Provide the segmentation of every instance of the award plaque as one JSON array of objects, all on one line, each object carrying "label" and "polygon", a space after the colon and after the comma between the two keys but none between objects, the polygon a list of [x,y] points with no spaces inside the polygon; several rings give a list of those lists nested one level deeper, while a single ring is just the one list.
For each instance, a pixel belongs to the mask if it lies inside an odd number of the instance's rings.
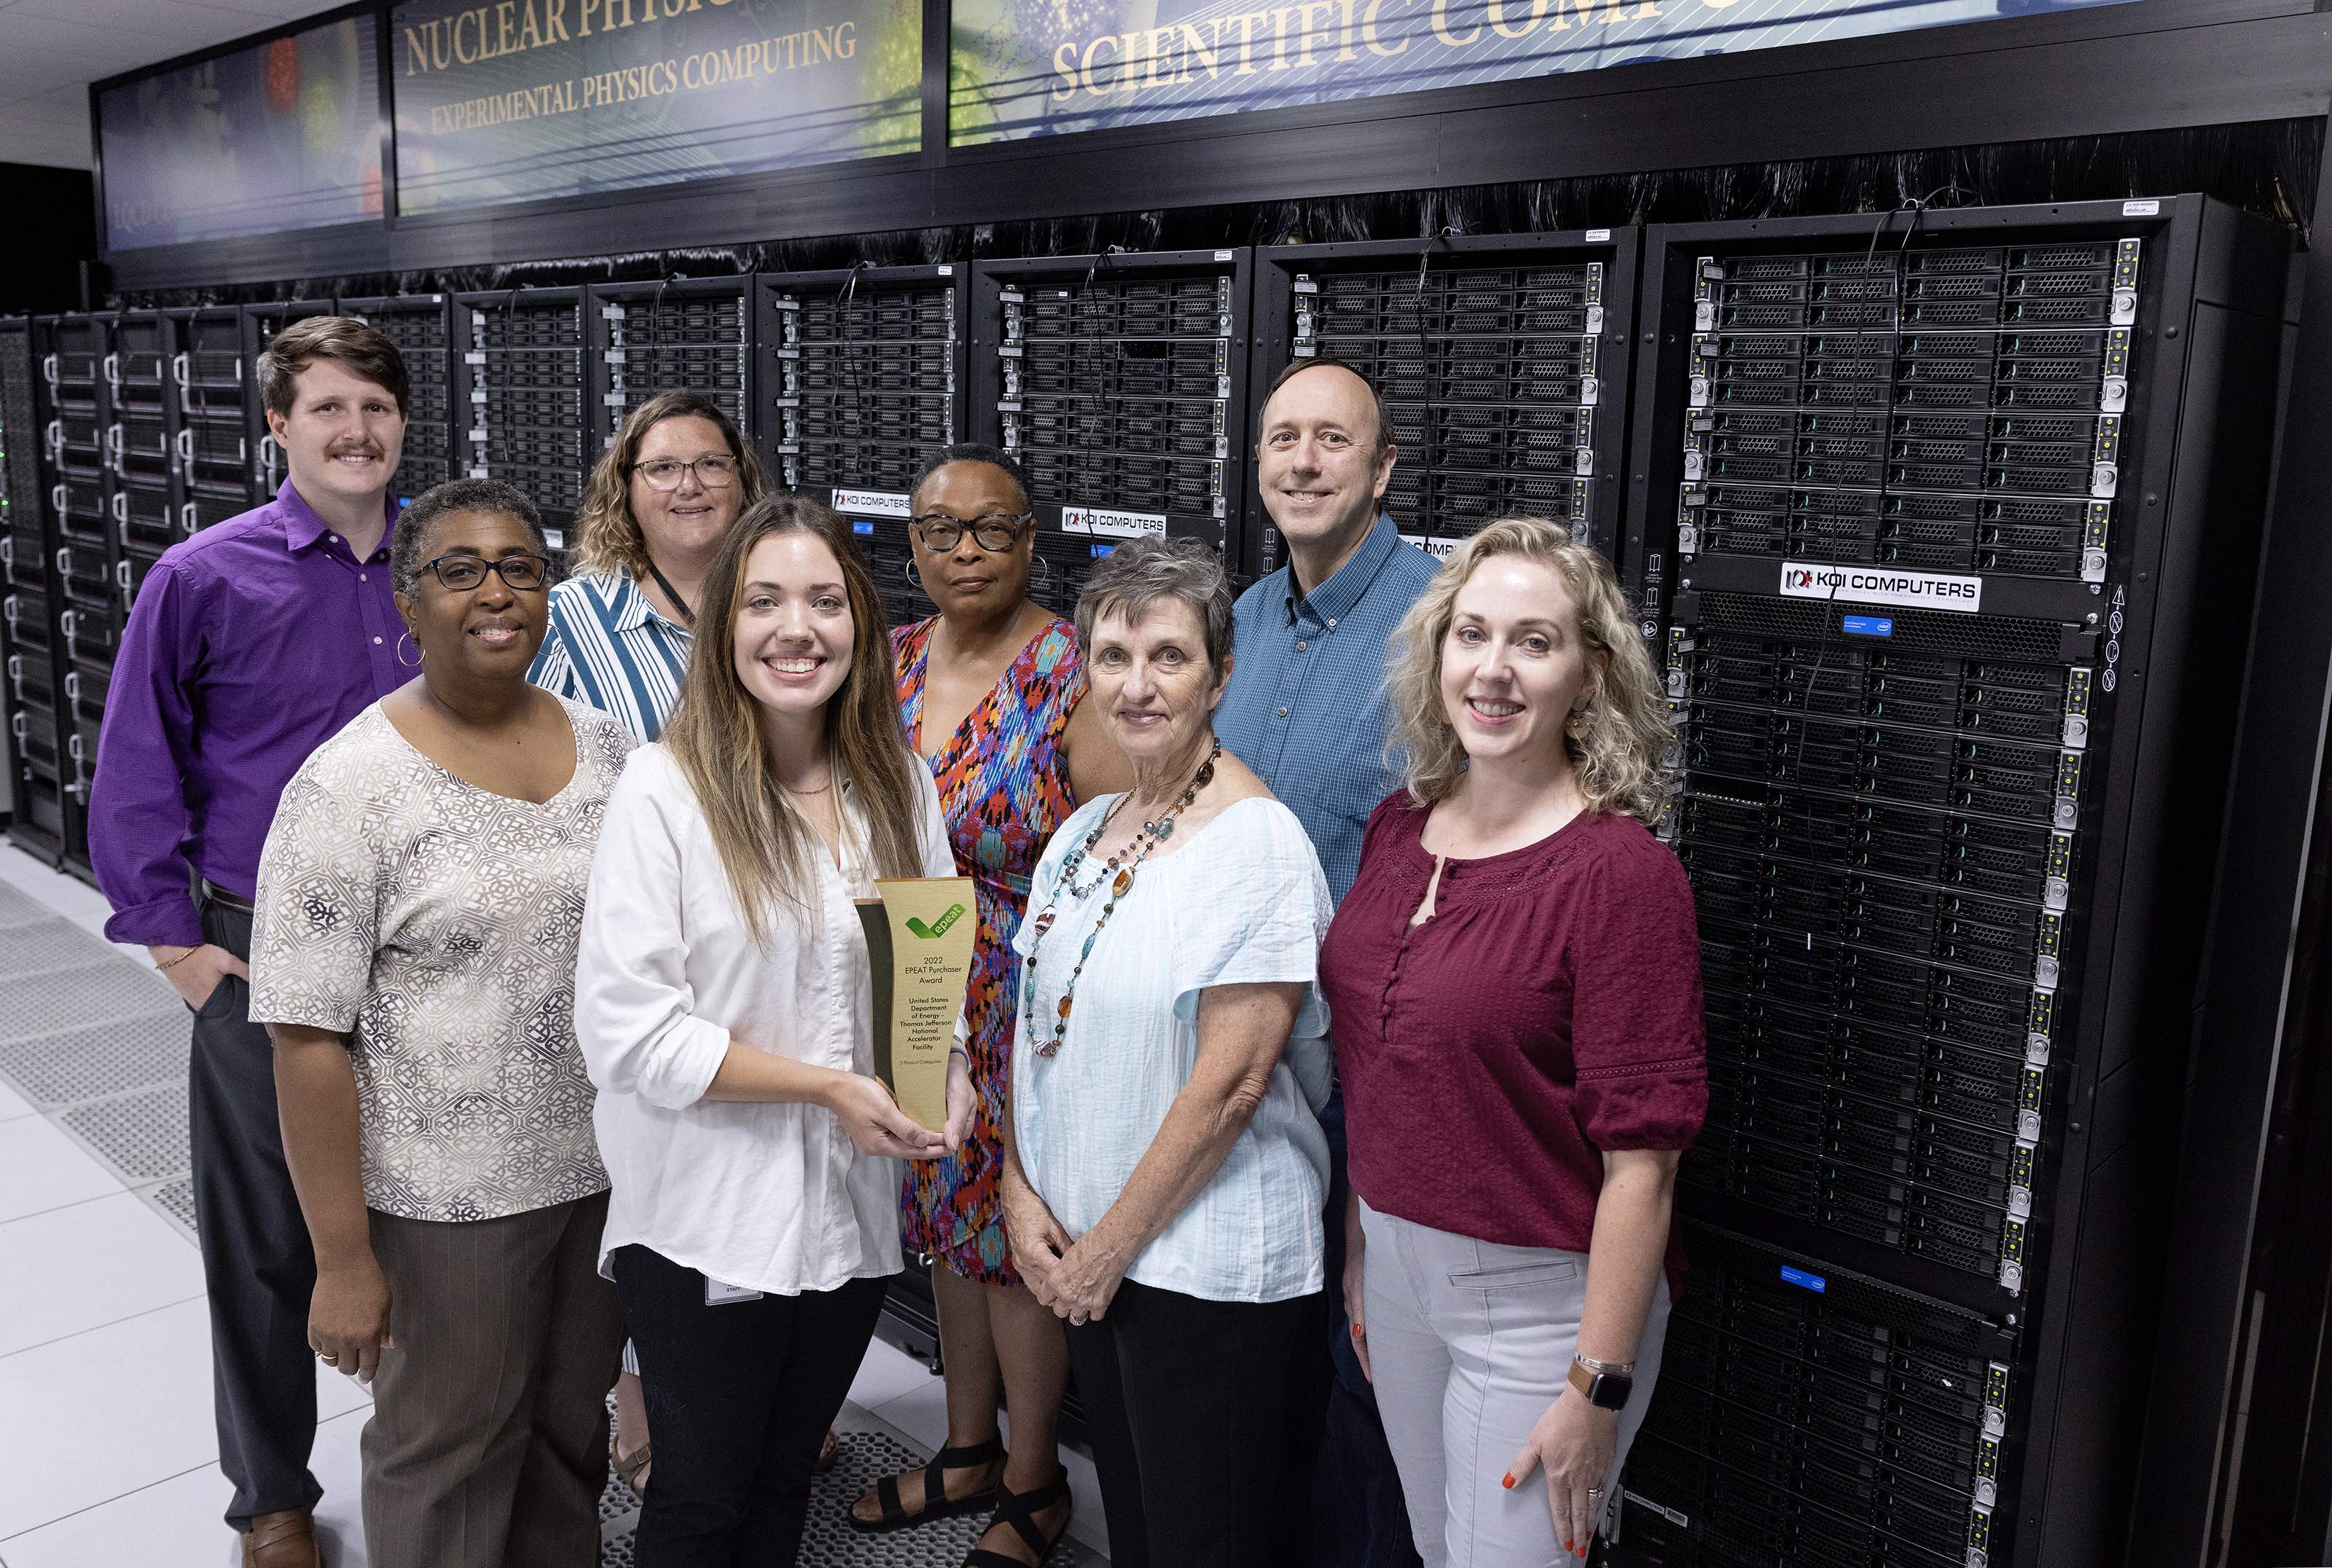
[{"label": "award plaque", "polygon": [[871,955],[874,1070],[908,1115],[931,1131],[945,1130],[948,1056],[955,1041],[955,1026],[965,1008],[977,932],[973,884],[970,878],[877,879],[878,898],[855,900]]}]

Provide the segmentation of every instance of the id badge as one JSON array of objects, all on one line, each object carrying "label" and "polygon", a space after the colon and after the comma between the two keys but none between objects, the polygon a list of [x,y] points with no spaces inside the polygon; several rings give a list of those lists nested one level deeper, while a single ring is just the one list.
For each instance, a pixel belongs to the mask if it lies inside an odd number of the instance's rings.
[{"label": "id badge", "polygon": [[762,1290],[724,1283],[706,1276],[705,1304],[711,1306],[762,1299],[765,1294]]}]

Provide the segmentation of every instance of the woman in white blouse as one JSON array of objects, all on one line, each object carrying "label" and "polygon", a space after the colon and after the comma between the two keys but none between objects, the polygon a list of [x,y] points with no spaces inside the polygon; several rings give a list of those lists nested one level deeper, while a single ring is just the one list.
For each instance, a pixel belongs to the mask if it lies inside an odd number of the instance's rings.
[{"label": "woman in white blouse", "polygon": [[661,741],[637,751],[610,801],[590,884],[577,977],[576,1030],[599,1095],[595,1123],[613,1188],[599,1265],[614,1278],[641,1362],[657,1458],[635,1547],[639,1568],[796,1561],[817,1452],[870,1340],[887,1276],[900,1270],[894,1159],[935,1159],[960,1140],[973,1102],[961,1056],[950,1063],[948,1128],[933,1133],[904,1115],[872,1072],[870,961],[853,900],[874,894],[874,878],[955,875],[934,784],[906,747],[897,715],[884,621],[874,585],[839,519],[817,503],[783,493],[749,508],[712,564],[680,706]]},{"label": "woman in white blouse", "polygon": [[1038,866],[1015,945],[1026,959],[1004,1204],[1016,1270],[1066,1322],[1118,1567],[1228,1568],[1302,1561],[1292,1529],[1305,1515],[1305,1371],[1326,1328],[1321,1211],[1328,1152],[1314,1114],[1328,1092],[1327,1016],[1314,980],[1331,902],[1318,857],[1295,817],[1215,740],[1210,721],[1231,669],[1232,596],[1215,552],[1192,540],[1149,540],[1121,547],[1095,569],[1076,609],[1091,695],[1136,779],[1131,792],[1096,797],[1065,821]]}]

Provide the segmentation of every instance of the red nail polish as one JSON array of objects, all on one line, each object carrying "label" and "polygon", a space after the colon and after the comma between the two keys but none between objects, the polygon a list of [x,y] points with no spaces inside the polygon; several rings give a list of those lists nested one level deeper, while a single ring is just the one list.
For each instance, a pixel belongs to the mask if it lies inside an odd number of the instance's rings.
[{"label": "red nail polish", "polygon": [[1505,1475],[1502,1481],[1502,1486],[1507,1489],[1512,1489],[1516,1484],[1515,1477],[1509,1472]]},{"label": "red nail polish", "polygon": [[1568,1553],[1572,1552],[1575,1550],[1572,1542],[1566,1540],[1563,1544],[1563,1550]]}]

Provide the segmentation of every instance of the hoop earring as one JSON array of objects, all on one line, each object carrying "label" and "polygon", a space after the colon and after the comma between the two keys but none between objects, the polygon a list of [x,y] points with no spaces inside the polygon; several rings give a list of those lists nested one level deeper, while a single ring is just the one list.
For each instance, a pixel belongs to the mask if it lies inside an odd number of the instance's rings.
[{"label": "hoop earring", "polygon": [[915,560],[911,554],[905,564],[903,574],[907,584],[918,592],[925,591]]},{"label": "hoop earring", "polygon": [[[414,643],[408,632],[401,632],[396,649],[395,655],[399,666],[409,669],[419,669],[425,661],[425,650],[419,649],[417,643]],[[412,644],[417,656],[408,664],[404,657],[404,648],[408,644]]]}]

